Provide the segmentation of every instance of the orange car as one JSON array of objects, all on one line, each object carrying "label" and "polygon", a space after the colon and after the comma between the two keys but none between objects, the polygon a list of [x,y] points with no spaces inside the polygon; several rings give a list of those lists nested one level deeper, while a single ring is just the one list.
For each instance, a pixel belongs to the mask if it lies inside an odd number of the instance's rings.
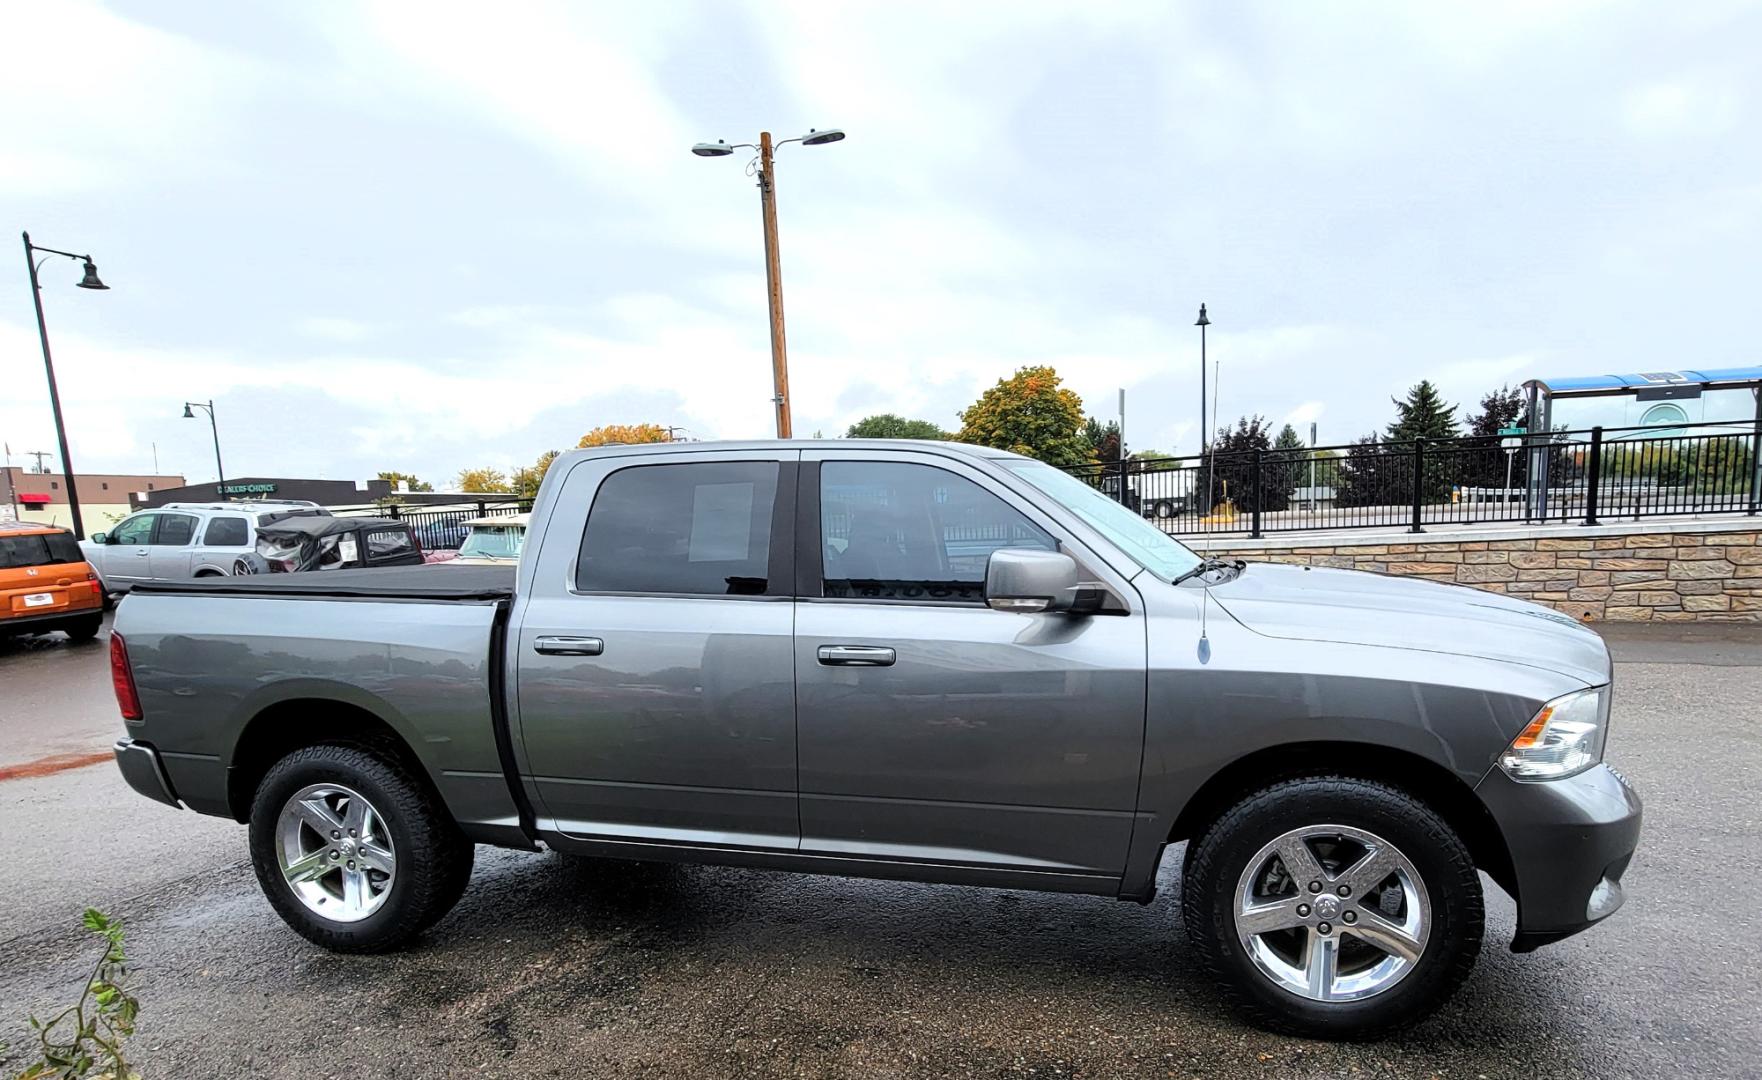
[{"label": "orange car", "polygon": [[0,522],[0,635],[45,633],[60,629],[77,641],[93,639],[100,630],[103,614],[103,594],[96,574],[85,560],[74,538],[67,530],[43,524]]}]

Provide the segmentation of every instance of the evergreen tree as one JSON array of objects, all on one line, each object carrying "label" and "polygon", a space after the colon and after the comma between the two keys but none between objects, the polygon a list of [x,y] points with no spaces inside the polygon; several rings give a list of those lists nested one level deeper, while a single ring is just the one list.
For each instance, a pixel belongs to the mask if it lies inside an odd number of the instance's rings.
[{"label": "evergreen tree", "polygon": [[1422,380],[1408,391],[1406,400],[1393,399],[1399,418],[1386,429],[1386,438],[1390,441],[1409,441],[1420,438],[1429,439],[1458,438],[1461,433],[1454,415],[1457,406],[1445,404],[1430,380]]},{"label": "evergreen tree", "polygon": [[1258,508],[1265,512],[1285,510],[1289,505],[1290,488],[1286,483],[1286,467],[1272,451],[1272,443],[1264,417],[1240,417],[1234,428],[1221,427],[1203,460],[1198,482],[1210,489],[1208,494],[1202,490],[1202,505],[1217,505],[1227,496],[1241,513],[1251,513],[1257,508],[1254,478],[1254,450],[1262,451],[1262,467]]},{"label": "evergreen tree", "polygon": [[[1455,418],[1455,406],[1446,404],[1429,380],[1422,380],[1409,390],[1406,400],[1393,399],[1399,418],[1386,429],[1387,442],[1412,444],[1416,440],[1456,440],[1461,434]],[[1458,466],[1464,464],[1452,447],[1436,447],[1424,458],[1422,500],[1429,503],[1449,501],[1452,486],[1472,477],[1458,475]],[[1409,486],[1403,498],[1412,500],[1412,446],[1396,448],[1410,454],[1405,471]]]},{"label": "evergreen tree", "polygon": [[1283,491],[1287,504],[1294,489],[1308,484],[1306,464],[1309,458],[1307,446],[1292,425],[1287,423],[1282,428],[1272,445],[1272,463],[1268,465],[1263,480],[1263,487],[1276,479],[1279,489]]},{"label": "evergreen tree", "polygon": [[1117,462],[1120,457],[1120,433],[1118,421],[1102,422],[1094,417],[1088,417],[1084,423],[1083,437],[1089,448],[1090,460],[1095,463]]}]

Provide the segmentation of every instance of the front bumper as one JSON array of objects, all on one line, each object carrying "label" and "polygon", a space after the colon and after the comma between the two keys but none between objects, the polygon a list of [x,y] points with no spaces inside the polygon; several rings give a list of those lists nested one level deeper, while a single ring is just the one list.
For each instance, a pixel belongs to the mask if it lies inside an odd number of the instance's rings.
[{"label": "front bumper", "polygon": [[116,761],[125,781],[139,794],[174,807],[181,806],[157,751],[149,744],[126,738],[117,741],[114,746]]},{"label": "front bumper", "polygon": [[1514,952],[1526,952],[1584,930],[1617,910],[1625,900],[1620,882],[1637,845],[1642,817],[1641,801],[1625,779],[1604,763],[1570,778],[1541,782],[1518,782],[1495,766],[1475,790],[1497,823],[1505,841],[1515,874],[1519,925],[1511,947]]}]

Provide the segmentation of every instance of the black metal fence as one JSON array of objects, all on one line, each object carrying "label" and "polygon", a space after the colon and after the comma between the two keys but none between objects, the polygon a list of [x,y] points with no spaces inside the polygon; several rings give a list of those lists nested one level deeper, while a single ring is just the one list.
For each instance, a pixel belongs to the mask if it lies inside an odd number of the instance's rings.
[{"label": "black metal fence", "polygon": [[1661,433],[1659,427],[1567,430],[1516,437],[1465,437],[1449,440],[1369,441],[1340,446],[1144,459],[1073,467],[1067,470],[1177,535],[1261,535],[1278,532],[1400,526],[1419,533],[1431,526],[1614,520],[1667,515],[1756,514],[1762,506],[1762,424],[1738,422],[1695,424]]},{"label": "black metal fence", "polygon": [[495,500],[491,499],[426,507],[418,505],[394,504],[338,508],[332,511],[340,516],[383,516],[408,521],[425,551],[454,550],[461,546],[467,534],[464,522],[477,518],[507,516],[530,511],[533,504],[531,499]]}]

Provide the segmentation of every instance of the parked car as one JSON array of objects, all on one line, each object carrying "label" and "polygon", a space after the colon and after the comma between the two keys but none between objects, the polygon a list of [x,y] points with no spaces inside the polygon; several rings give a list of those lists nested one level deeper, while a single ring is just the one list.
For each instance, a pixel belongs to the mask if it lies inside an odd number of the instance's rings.
[{"label": "parked car", "polygon": [[1150,902],[1164,854],[1184,842],[1181,913],[1198,964],[1258,1022],[1307,1035],[1364,1036],[1412,1023],[1441,1005],[1469,973],[1483,936],[1482,870],[1514,897],[1518,953],[1579,932],[1616,911],[1640,826],[1640,799],[1603,761],[1612,667],[1600,637],[1553,611],[1500,594],[1360,572],[1203,559],[1130,510],[1049,465],[985,447],[878,440],[619,446],[563,454],[546,474],[518,566],[379,570],[143,584],[119,608],[113,640],[114,679],[127,733],[115,752],[125,779],[144,796],[247,823],[254,870],[272,906],[300,935],[339,952],[386,950],[416,937],[452,907],[470,876],[474,844],[1074,893]]},{"label": "parked car", "polygon": [[531,515],[527,513],[475,518],[463,522],[468,532],[455,557],[446,564],[453,566],[476,565],[505,565],[518,560],[523,546]]},{"label": "parked car", "polygon": [[472,519],[470,511],[436,513],[428,520],[414,523],[415,533],[425,551],[455,550],[462,546],[468,534],[466,522]]},{"label": "parked car", "polygon": [[423,565],[423,553],[409,524],[397,519],[374,517],[324,517],[289,517],[259,525],[256,551],[237,557],[232,572],[236,575],[273,574],[382,567]]},{"label": "parked car", "polygon": [[171,503],[129,515],[108,530],[97,532],[79,545],[109,593],[123,593],[144,581],[220,576],[230,573],[237,556],[254,551],[260,525],[292,516],[329,516],[329,511],[310,501],[247,502]]},{"label": "parked car", "polygon": [[59,527],[34,523],[0,522],[0,636],[49,633],[60,629],[77,642],[91,639],[100,631],[103,615],[103,596],[97,576],[83,556],[71,533]]}]

